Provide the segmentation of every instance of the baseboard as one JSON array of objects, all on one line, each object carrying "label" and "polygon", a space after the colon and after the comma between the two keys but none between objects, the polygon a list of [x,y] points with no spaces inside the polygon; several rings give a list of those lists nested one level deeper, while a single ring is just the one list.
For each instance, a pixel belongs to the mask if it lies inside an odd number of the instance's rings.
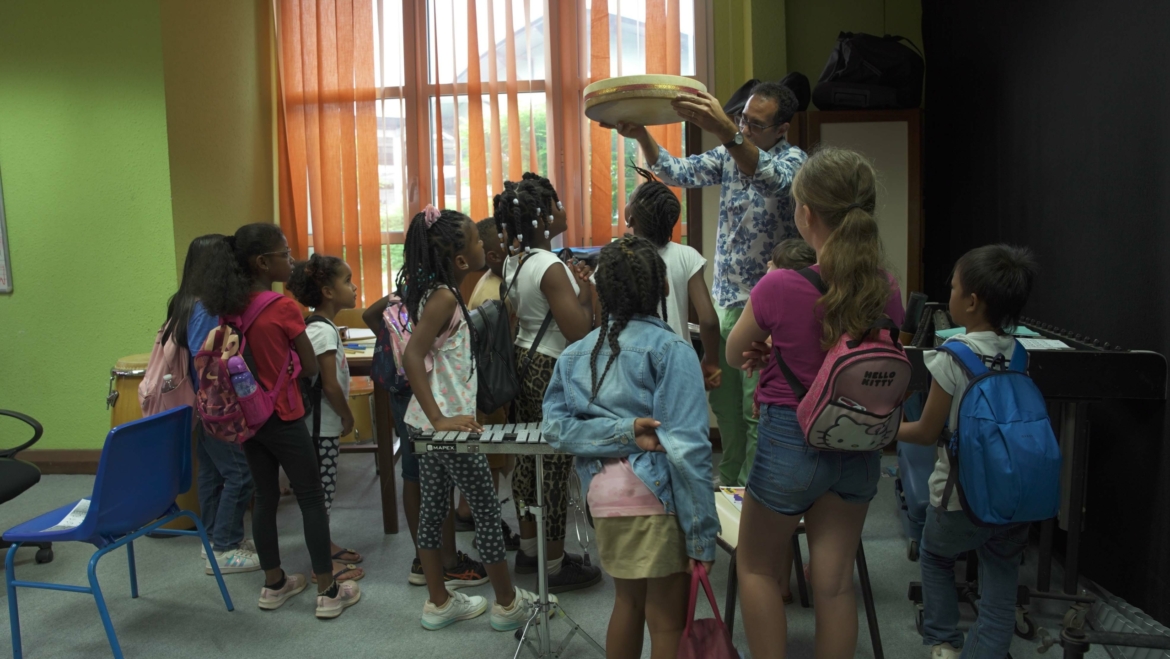
[{"label": "baseboard", "polygon": [[30,449],[17,454],[16,458],[35,464],[43,474],[66,474],[70,475],[85,474],[92,475],[96,474],[101,453],[101,449],[78,449],[74,450]]}]

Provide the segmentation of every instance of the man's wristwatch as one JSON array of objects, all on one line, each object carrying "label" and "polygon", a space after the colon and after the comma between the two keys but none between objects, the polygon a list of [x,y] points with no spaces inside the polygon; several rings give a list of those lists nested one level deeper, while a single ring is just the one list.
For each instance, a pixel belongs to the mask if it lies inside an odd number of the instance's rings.
[{"label": "man's wristwatch", "polygon": [[729,141],[723,144],[724,148],[730,149],[736,146],[744,144],[744,137],[742,132],[736,132],[733,138]]}]

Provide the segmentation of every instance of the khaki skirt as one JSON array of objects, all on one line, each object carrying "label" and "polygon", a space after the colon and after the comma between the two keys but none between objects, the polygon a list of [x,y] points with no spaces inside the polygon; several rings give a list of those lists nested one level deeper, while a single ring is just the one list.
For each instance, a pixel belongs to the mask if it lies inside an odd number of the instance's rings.
[{"label": "khaki skirt", "polygon": [[648,516],[593,518],[602,568],[614,578],[631,580],[636,579],[659,578],[686,571],[688,566],[688,559],[684,534],[675,515],[650,515]]}]

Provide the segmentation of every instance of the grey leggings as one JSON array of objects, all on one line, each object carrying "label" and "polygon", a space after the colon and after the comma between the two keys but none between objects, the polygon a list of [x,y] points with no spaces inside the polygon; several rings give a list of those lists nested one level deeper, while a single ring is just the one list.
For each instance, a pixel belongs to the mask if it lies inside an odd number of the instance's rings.
[{"label": "grey leggings", "polygon": [[501,522],[501,508],[495,491],[486,457],[480,454],[427,454],[419,456],[421,499],[421,507],[417,542],[420,549],[438,550],[441,546],[441,526],[449,513],[453,486],[457,486],[468,502],[475,522],[477,545],[483,563],[491,565],[505,560],[506,554]]}]

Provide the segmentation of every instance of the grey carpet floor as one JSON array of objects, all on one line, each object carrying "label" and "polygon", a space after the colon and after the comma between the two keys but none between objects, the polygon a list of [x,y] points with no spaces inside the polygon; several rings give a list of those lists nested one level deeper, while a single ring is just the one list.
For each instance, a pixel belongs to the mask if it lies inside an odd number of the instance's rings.
[{"label": "grey carpet floor", "polygon": [[[332,512],[333,539],[365,554],[362,601],[335,621],[321,622],[313,617],[314,599],[308,590],[275,612],[261,611],[256,604],[263,578],[257,573],[224,576],[236,608],[228,614],[212,577],[205,576],[195,538],[141,539],[135,543],[141,597],[130,599],[125,551],[106,556],[97,570],[125,656],[133,658],[281,657],[286,658],[344,657],[349,658],[512,657],[516,647],[512,635],[492,631],[486,616],[437,632],[427,632],[418,624],[426,589],[408,585],[406,579],[414,551],[400,510],[400,535],[382,535],[377,480],[370,455],[346,455],[340,459],[340,488]],[[907,560],[891,477],[882,477],[879,494],[870,509],[863,535],[886,658],[899,659],[929,656],[914,628],[914,606],[906,598],[907,582],[918,579],[918,565]],[[29,658],[109,657],[110,651],[92,597],[81,594],[22,589],[18,593],[24,653]],[[92,476],[46,476],[34,490],[0,507],[0,529],[6,529],[43,512],[91,494]],[[94,547],[70,542],[54,547],[56,558],[51,564],[35,565],[32,550],[20,550],[15,564],[18,579],[86,585],[85,568]],[[566,612],[603,645],[614,591],[608,577],[600,587],[561,595]],[[285,570],[308,573],[310,563],[303,542],[301,517],[292,497],[284,499],[280,513],[281,547]],[[789,606],[789,658],[813,658],[814,611]],[[1038,624],[1055,631],[1064,607],[1039,604],[1033,608]],[[726,591],[728,556],[720,551],[712,580],[721,606]],[[856,657],[874,657],[859,596],[860,639]],[[0,592],[4,621],[0,628],[0,654],[10,651],[7,595]],[[1016,659],[1034,655],[1038,644],[1016,638],[1011,652]],[[592,657],[596,654],[581,640],[572,640],[564,657]],[[741,619],[738,615],[733,632],[736,646],[748,655]],[[460,534],[459,547],[471,553],[472,533]],[[1024,569],[1024,583],[1033,583],[1031,555]],[[534,590],[534,577],[519,576],[516,583]],[[492,599],[490,585],[468,591]],[[552,628],[559,639],[568,628],[555,620]],[[515,521],[511,503],[505,505],[505,518]],[[1106,658],[1104,651],[1095,647],[1090,657]],[[971,622],[971,611],[964,611],[964,626]],[[649,657],[649,638],[642,656]]]}]

